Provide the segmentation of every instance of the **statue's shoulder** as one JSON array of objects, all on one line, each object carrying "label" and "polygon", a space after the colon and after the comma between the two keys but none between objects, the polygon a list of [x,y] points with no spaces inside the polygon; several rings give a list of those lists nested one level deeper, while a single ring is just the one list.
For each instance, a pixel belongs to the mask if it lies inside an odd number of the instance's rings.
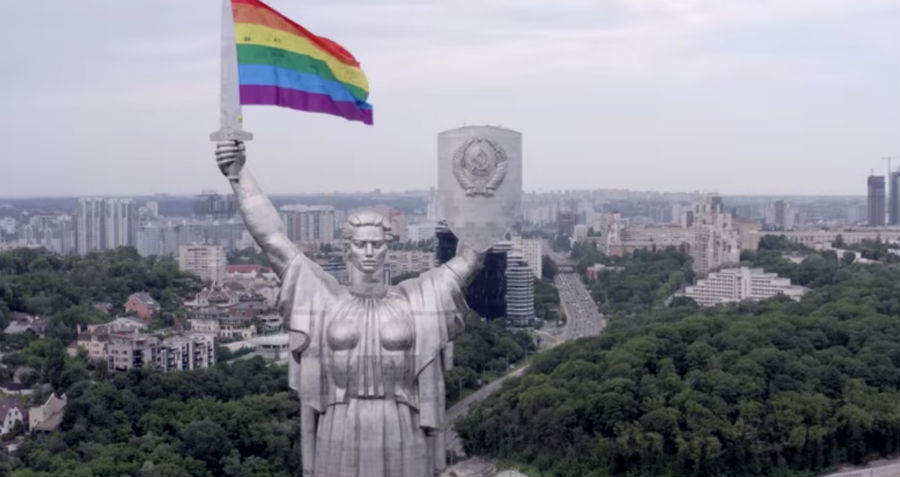
[{"label": "statue's shoulder", "polygon": [[283,298],[290,298],[293,302],[296,296],[317,296],[323,293],[333,296],[339,295],[346,288],[339,284],[336,278],[324,270],[319,264],[299,252],[288,266],[282,279],[281,294]]},{"label": "statue's shoulder", "polygon": [[455,273],[445,263],[439,266],[423,272],[416,277],[410,278],[399,283],[396,287],[409,297],[417,297],[422,299],[431,300],[445,295],[452,294],[454,290],[458,289],[458,280]]}]

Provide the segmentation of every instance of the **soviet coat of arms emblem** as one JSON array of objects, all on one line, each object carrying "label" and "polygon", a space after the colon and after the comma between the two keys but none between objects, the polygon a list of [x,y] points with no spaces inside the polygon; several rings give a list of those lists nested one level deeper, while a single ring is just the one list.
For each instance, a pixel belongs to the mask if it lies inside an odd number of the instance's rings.
[{"label": "soviet coat of arms emblem", "polygon": [[488,197],[493,196],[496,190],[505,178],[508,161],[504,150],[490,139],[476,137],[468,140],[459,147],[454,154],[452,166],[453,172],[460,185],[465,191],[467,196],[483,196]]},{"label": "soviet coat of arms emblem", "polygon": [[509,229],[521,216],[522,172],[522,136],[518,132],[494,126],[464,126],[442,132],[438,136],[438,178],[436,215],[443,220],[460,241],[479,251],[486,251],[503,238]]}]

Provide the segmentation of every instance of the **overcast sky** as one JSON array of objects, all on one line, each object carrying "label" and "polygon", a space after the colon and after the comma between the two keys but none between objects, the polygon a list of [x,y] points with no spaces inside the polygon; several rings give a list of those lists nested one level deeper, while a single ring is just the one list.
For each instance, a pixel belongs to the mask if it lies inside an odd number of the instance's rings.
[{"label": "overcast sky", "polygon": [[[517,0],[487,1],[269,0],[270,5],[316,33],[338,41],[358,58],[370,81],[375,126],[371,127],[336,117],[265,106],[244,107],[245,126],[256,135],[249,145],[248,163],[268,193],[298,193],[425,188],[436,183],[436,133],[465,124],[498,124],[524,133],[524,189],[617,188],[674,191],[716,191],[728,194],[864,194],[868,170],[885,171],[884,156],[900,155],[900,5],[896,0]],[[4,67],[0,79],[1,196],[176,193],[192,194],[204,189],[228,190],[214,165],[209,133],[217,128],[219,0],[30,0],[4,3]]]}]

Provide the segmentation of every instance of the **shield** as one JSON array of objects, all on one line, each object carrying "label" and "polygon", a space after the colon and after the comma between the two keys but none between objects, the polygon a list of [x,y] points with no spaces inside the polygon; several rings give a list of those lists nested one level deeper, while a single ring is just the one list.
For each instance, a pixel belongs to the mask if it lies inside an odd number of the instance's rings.
[{"label": "shield", "polygon": [[518,220],[520,213],[522,175],[521,164],[521,133],[501,128],[488,126],[469,126],[443,132],[438,135],[439,164],[438,171],[438,199],[439,215],[462,243],[480,252],[486,251],[497,242],[504,239],[511,226]]}]

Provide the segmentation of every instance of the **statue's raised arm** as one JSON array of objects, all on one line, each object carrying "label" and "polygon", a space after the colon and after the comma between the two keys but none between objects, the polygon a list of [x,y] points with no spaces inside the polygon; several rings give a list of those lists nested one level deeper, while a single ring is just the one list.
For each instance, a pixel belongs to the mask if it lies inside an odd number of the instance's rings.
[{"label": "statue's raised arm", "polygon": [[263,192],[251,174],[244,167],[246,160],[245,148],[242,141],[228,141],[217,144],[216,153],[217,164],[224,175],[229,179],[239,206],[240,212],[247,228],[255,240],[267,255],[279,277],[283,276],[289,264],[301,251],[290,241],[285,232],[279,214],[269,199]]}]

